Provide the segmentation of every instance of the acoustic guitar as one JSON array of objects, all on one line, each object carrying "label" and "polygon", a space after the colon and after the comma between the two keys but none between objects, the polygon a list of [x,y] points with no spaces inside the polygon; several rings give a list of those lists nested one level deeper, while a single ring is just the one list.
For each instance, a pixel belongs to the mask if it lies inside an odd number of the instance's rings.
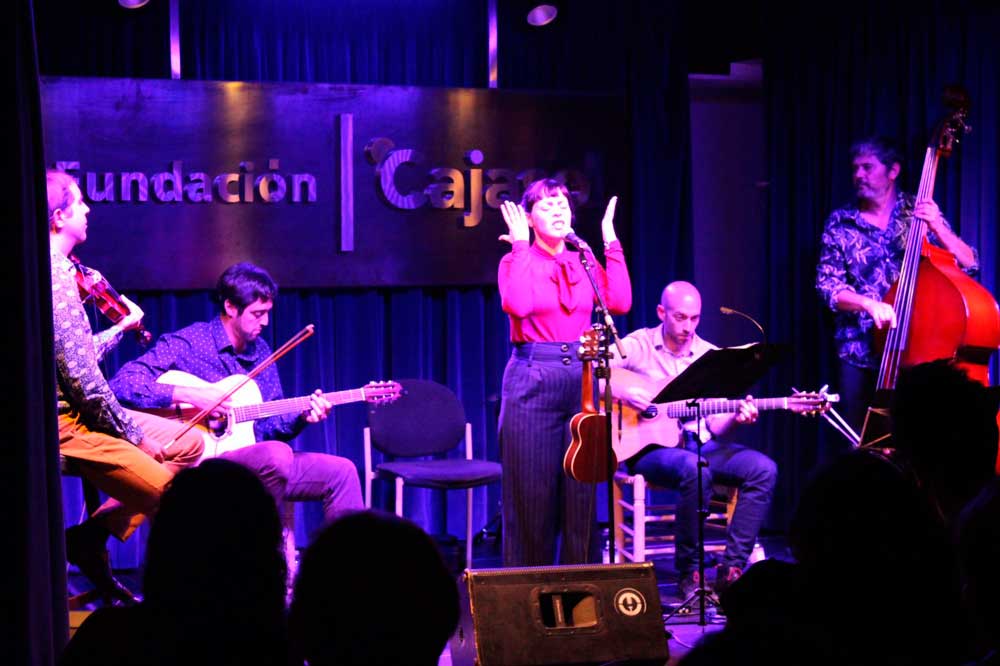
[{"label": "acoustic guitar", "polygon": [[[670,448],[678,446],[681,439],[681,420],[697,418],[699,411],[686,400],[651,405],[644,411],[633,408],[622,400],[635,387],[640,387],[646,395],[657,395],[663,387],[641,374],[621,368],[614,368],[611,376],[612,394],[620,405],[621,413],[613,418],[613,444],[618,460],[627,460],[649,445],[654,444]],[[839,401],[839,395],[822,392],[810,392],[772,398],[755,398],[754,403],[759,411],[786,410],[801,414],[817,414],[829,409],[831,404]],[[709,398],[699,400],[701,416],[738,413],[742,399]]]},{"label": "acoustic guitar", "polygon": [[[205,446],[202,460],[257,443],[252,423],[258,419],[305,412],[309,409],[310,395],[264,402],[256,381],[249,380],[230,397],[232,407],[224,416],[207,418],[199,426],[203,434]],[[373,382],[358,388],[331,392],[322,394],[334,406],[357,402],[386,403],[396,400],[401,394],[401,385],[394,381]],[[247,378],[242,375],[233,375],[213,383],[182,371],[170,370],[159,377],[157,382],[176,386],[199,387],[213,386],[221,391],[227,391]],[[170,408],[146,411],[184,423],[200,412],[193,405],[180,404]]]}]

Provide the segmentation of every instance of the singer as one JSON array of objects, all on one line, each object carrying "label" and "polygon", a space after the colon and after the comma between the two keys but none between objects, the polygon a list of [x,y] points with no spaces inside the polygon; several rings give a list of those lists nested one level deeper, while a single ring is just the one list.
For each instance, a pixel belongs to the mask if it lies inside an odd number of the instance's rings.
[{"label": "singer", "polygon": [[[757,420],[758,410],[749,394],[736,414],[707,416],[700,425],[692,421],[682,425],[690,434],[680,442],[650,441],[635,456],[624,461],[630,473],[641,473],[650,483],[678,490],[675,531],[676,554],[675,559],[681,597],[686,598],[699,586],[697,566],[698,489],[697,476],[701,471],[704,507],[708,505],[714,483],[738,487],[737,506],[728,527],[726,549],[715,575],[715,592],[720,593],[740,576],[745,567],[770,504],[777,475],[776,463],[763,453],[719,438],[736,423],[749,424]],[[696,335],[702,308],[700,293],[692,283],[677,281],[665,286],[656,312],[661,325],[632,332],[621,340],[627,359],[612,359],[612,366],[633,371],[650,380],[650,384],[662,387],[709,350],[717,347]],[[655,396],[649,393],[648,385],[632,386],[617,382],[612,375],[613,395],[640,412],[646,410]],[[699,467],[692,436],[702,438],[702,453],[709,466]]]},{"label": "singer", "polygon": [[[504,312],[510,316],[510,334],[514,349],[503,376],[500,427],[501,460],[503,465],[503,563],[506,567],[582,563],[598,560],[600,549],[595,522],[594,486],[570,480],[562,473],[562,457],[570,441],[569,421],[581,408],[581,364],[576,355],[580,336],[591,323],[595,297],[577,252],[568,251],[565,238],[572,232],[573,204],[566,186],[552,179],[535,181],[527,187],[520,205],[508,200],[500,208],[509,232],[499,237],[513,246],[499,264],[498,283]],[[602,221],[607,270],[590,257],[603,298],[613,314],[625,314],[631,306],[631,285],[621,246],[614,229],[613,220],[617,198],[612,196]],[[529,245],[530,230],[534,230],[534,242]]]}]

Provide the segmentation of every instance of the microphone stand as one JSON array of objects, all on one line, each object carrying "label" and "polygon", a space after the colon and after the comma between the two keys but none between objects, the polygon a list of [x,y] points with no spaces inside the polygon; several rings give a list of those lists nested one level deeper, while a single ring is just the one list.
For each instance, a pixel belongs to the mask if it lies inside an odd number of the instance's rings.
[{"label": "microphone stand", "polygon": [[621,342],[612,317],[599,288],[590,259],[589,246],[582,242],[575,242],[581,263],[591,283],[597,304],[596,309],[599,319],[602,319],[606,335],[600,336],[595,374],[599,380],[604,379],[605,427],[607,505],[608,515],[608,549],[609,563],[615,564],[617,557],[615,537],[614,496],[614,486],[615,460],[612,441],[612,406],[611,374],[609,340],[614,342],[620,358],[626,358]]},{"label": "microphone stand", "polygon": [[702,469],[708,467],[708,463],[702,456],[702,442],[701,429],[703,421],[700,398],[689,400],[686,406],[694,408],[698,432],[682,429],[685,449],[690,450],[690,442],[694,440],[697,459],[697,472],[696,488],[698,495],[698,503],[697,514],[698,519],[697,540],[698,562],[698,587],[671,612],[663,618],[664,624],[676,615],[684,613],[697,601],[699,617],[697,624],[703,627],[708,624],[706,617],[706,602],[716,603],[710,599],[710,593],[705,586],[705,522],[710,513],[709,508],[704,504]]},{"label": "microphone stand", "polygon": [[[681,433],[685,449],[691,450],[691,441],[694,440],[694,451],[697,457],[697,472],[696,489],[698,496],[697,519],[698,587],[670,613],[664,617],[664,624],[676,615],[686,613],[695,602],[697,602],[699,618],[697,624],[703,627],[708,624],[706,617],[706,603],[717,603],[711,598],[711,593],[705,588],[705,522],[710,514],[709,507],[704,504],[704,484],[701,471],[709,466],[702,454],[703,441],[701,429],[703,422],[701,399],[696,397],[687,402],[687,406],[695,410],[696,431],[682,429]],[[725,315],[737,315],[750,321],[761,333],[765,347],[766,345],[766,334],[762,326],[752,317],[738,310],[722,306],[719,311]]]}]

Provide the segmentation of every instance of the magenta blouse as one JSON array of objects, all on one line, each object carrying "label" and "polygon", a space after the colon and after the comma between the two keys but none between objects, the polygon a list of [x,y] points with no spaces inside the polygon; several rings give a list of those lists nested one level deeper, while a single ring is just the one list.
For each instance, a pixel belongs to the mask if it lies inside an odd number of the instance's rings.
[{"label": "magenta blouse", "polygon": [[[556,255],[551,255],[543,249],[526,241],[513,242],[512,251],[503,257],[499,265],[498,284],[504,312],[510,316],[512,342],[567,342],[577,340],[590,324],[594,302],[593,289],[576,251],[566,250]],[[605,271],[591,254],[590,258],[601,293],[612,314],[626,314],[631,306],[631,283],[620,242],[614,240],[605,252],[607,267]]]}]

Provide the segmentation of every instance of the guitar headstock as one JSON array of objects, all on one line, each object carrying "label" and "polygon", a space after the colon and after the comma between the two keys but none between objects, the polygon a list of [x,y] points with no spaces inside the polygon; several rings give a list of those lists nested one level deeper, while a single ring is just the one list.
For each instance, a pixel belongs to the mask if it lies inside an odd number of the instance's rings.
[{"label": "guitar headstock", "polygon": [[825,386],[818,391],[810,392],[800,391],[793,389],[794,393],[789,399],[789,409],[796,413],[809,416],[813,416],[824,413],[830,410],[833,403],[839,402],[839,394],[827,392],[827,388]]},{"label": "guitar headstock", "polygon": [[402,387],[397,381],[382,381],[378,382],[372,381],[363,388],[366,403],[380,404],[392,402],[399,398],[402,392]]},{"label": "guitar headstock", "polygon": [[584,332],[580,337],[580,341],[581,345],[577,353],[580,360],[586,362],[591,361],[595,361],[598,357],[600,345],[603,337],[603,326],[597,324]]}]

